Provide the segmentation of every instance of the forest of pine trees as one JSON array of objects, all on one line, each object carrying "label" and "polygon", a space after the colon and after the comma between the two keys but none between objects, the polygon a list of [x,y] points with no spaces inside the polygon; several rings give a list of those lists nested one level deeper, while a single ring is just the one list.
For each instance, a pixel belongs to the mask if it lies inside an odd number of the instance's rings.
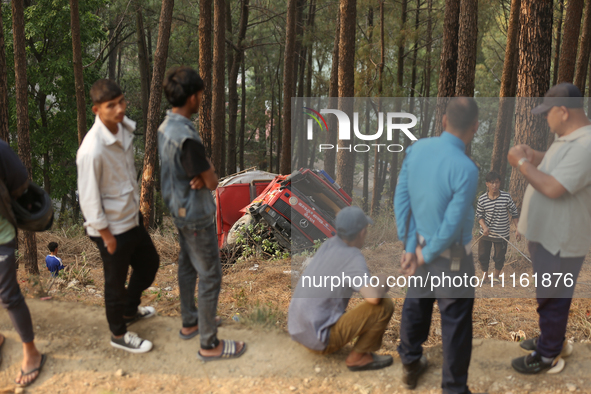
[{"label": "forest of pine trees", "polygon": [[[32,179],[49,193],[57,206],[58,225],[80,225],[82,220],[77,200],[75,155],[78,147],[94,120],[88,94],[91,84],[99,78],[113,78],[123,87],[128,103],[128,116],[138,122],[135,141],[136,163],[141,184],[141,210],[149,227],[160,226],[165,211],[160,196],[157,130],[168,108],[160,92],[166,69],[183,64],[199,70],[206,87],[196,125],[220,178],[250,167],[286,175],[296,168],[313,166],[325,169],[366,210],[375,213],[390,206],[404,153],[390,153],[374,149],[363,155],[344,150],[320,152],[315,150],[318,143],[337,144],[336,119],[328,117],[328,131],[317,140],[309,141],[294,126],[294,109],[312,103],[299,101],[292,107],[293,98],[323,98],[329,107],[352,113],[350,97],[371,97],[362,112],[368,130],[370,113],[381,111],[381,98],[401,97],[393,106],[421,115],[416,138],[436,136],[442,133],[441,117],[449,96],[495,97],[498,103],[487,115],[491,123],[468,148],[482,175],[493,169],[502,174],[503,188],[511,192],[519,206],[527,181],[507,165],[507,152],[512,143],[524,143],[544,151],[552,137],[543,119],[528,112],[553,83],[574,82],[588,97],[590,90],[591,0],[288,0],[284,2],[265,0],[108,0],[17,0],[2,2],[0,18],[0,138],[8,141],[26,166]],[[35,233],[25,233],[21,248],[28,271],[37,272]],[[392,143],[409,144],[401,133],[395,133]],[[361,173],[362,184],[353,177]]]}]

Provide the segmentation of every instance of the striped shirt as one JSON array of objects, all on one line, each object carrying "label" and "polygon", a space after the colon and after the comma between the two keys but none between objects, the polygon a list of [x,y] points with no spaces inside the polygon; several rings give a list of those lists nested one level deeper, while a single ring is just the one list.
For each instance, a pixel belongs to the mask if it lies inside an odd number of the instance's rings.
[{"label": "striped shirt", "polygon": [[[476,213],[477,220],[484,219],[487,226],[488,226],[490,233],[494,233],[508,239],[510,234],[510,222],[509,213],[512,218],[518,218],[519,214],[518,210],[509,193],[500,190],[500,195],[495,199],[490,199],[487,191],[478,198]],[[483,230],[481,225],[480,233],[482,236]],[[491,234],[490,238],[500,238],[496,237]]]}]

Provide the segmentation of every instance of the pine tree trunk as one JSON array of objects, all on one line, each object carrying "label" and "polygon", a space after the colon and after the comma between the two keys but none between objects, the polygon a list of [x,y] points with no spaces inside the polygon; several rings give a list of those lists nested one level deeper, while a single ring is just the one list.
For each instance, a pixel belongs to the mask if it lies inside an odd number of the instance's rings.
[{"label": "pine tree trunk", "polygon": [[501,184],[503,189],[507,165],[507,152],[505,152],[505,139],[511,139],[513,124],[512,120],[515,106],[515,101],[513,98],[516,87],[516,78],[514,78],[514,71],[517,67],[518,59],[519,17],[521,4],[521,0],[512,0],[508,29],[504,63],[501,81],[499,110],[497,118],[492,156],[491,161],[491,171],[497,171],[501,176]]},{"label": "pine tree trunk", "polygon": [[478,28],[478,0],[461,0],[458,36],[458,55],[457,74],[455,96],[474,97],[475,71],[477,50]]},{"label": "pine tree trunk", "polygon": [[9,119],[8,108],[9,106],[7,84],[7,69],[6,50],[4,36],[4,32],[2,14],[2,9],[0,6],[0,139],[1,139],[8,143],[10,138],[9,127]]},{"label": "pine tree trunk", "polygon": [[[364,212],[368,212],[369,208],[369,159],[370,153],[368,152],[363,154],[363,208]],[[374,11],[373,6],[370,6],[368,10],[367,16],[368,46],[372,46],[374,20]],[[367,134],[370,134],[370,107],[371,105],[369,99],[366,101],[365,116],[365,129]],[[370,98],[370,94],[372,82],[369,70],[369,64],[366,67],[366,87],[367,91],[366,96]]]},{"label": "pine tree trunk", "polygon": [[86,132],[86,112],[85,93],[83,77],[83,71],[81,45],[80,28],[80,22],[78,0],[70,0],[71,28],[73,52],[73,64],[75,84],[77,112],[78,143],[81,144]]},{"label": "pine tree trunk", "polygon": [[564,10],[564,0],[558,0],[559,6],[559,17],[557,23],[556,36],[555,43],[555,51],[553,57],[553,73],[552,86],[556,85],[558,78],[559,60],[561,44],[562,32],[562,26]]},{"label": "pine tree trunk", "polygon": [[[247,27],[249,14],[249,0],[241,0],[241,11],[237,36],[235,44],[238,51],[234,54],[232,63],[230,67],[228,79],[229,101],[228,150],[227,173],[232,174],[236,172],[236,133],[238,112],[238,100],[237,81],[238,75],[244,54],[244,50],[242,49]],[[229,52],[234,49],[228,48]]]},{"label": "pine tree trunk", "polygon": [[[28,90],[26,69],[27,65],[25,47],[24,1],[11,1],[12,9],[13,39],[15,72],[15,86],[17,118],[18,150],[20,158],[28,172],[29,180],[32,180],[32,163],[28,111],[28,101],[27,94]],[[37,250],[36,237],[35,232],[23,231],[24,245],[24,259],[27,272],[37,275],[39,274],[39,270],[37,262]]]},{"label": "pine tree trunk", "polygon": [[[46,105],[47,95],[41,92],[37,92],[36,96],[34,97],[37,102],[41,120],[41,130],[45,131],[48,130],[47,109]],[[42,171],[43,175],[43,187],[45,191],[49,194],[51,194],[50,162],[49,150],[46,146],[46,150],[43,154],[43,167]]]},{"label": "pine tree trunk", "polygon": [[149,99],[150,99],[149,70],[148,52],[146,46],[144,23],[140,2],[136,0],[136,23],[137,45],[141,92],[141,98],[142,116],[144,131],[145,132],[147,123]]},{"label": "pine tree trunk", "polygon": [[[375,147],[374,154],[374,172],[372,196],[371,211],[373,215],[377,214],[380,207],[380,203],[384,182],[382,175],[380,161],[380,154],[379,145]],[[380,61],[378,65],[378,112],[381,112],[381,102],[380,98],[382,94],[383,86],[383,72],[385,60],[385,33],[384,24],[385,20],[384,15],[384,0],[380,0]],[[377,144],[381,143],[378,139]]]},{"label": "pine tree trunk", "polygon": [[296,0],[288,0],[286,24],[286,40],[284,54],[283,102],[283,128],[281,158],[280,173],[285,175],[291,173],[291,124],[292,112],[291,99],[294,89],[294,62],[296,22]]},{"label": "pine tree trunk", "polygon": [[236,173],[236,124],[238,99],[237,88],[237,77],[239,66],[234,79],[232,73],[232,68],[236,58],[238,56],[232,46],[236,44],[233,30],[232,17],[232,12],[230,4],[230,0],[227,0],[225,4],[225,21],[226,31],[225,35],[226,47],[226,68],[228,85],[228,94],[227,98],[228,106],[228,119],[227,142],[227,150],[225,139],[224,140],[222,152],[222,165],[225,166],[224,173],[229,175]]},{"label": "pine tree trunk", "polygon": [[446,0],[445,5],[443,43],[440,60],[440,68],[437,97],[438,96],[434,128],[434,135],[439,136],[442,132],[442,118],[445,113],[448,97],[453,97],[455,93],[457,76],[458,48],[459,16],[460,10],[460,0]]},{"label": "pine tree trunk", "polygon": [[[338,78],[339,94],[338,109],[348,114],[350,119],[353,119],[353,104],[352,99],[354,96],[354,79],[355,63],[350,60],[355,58],[356,7],[356,0],[340,0],[340,26]],[[354,153],[351,148],[352,141],[344,141],[338,140],[339,146],[349,146],[351,151],[343,149],[337,152],[337,181],[346,193],[352,196],[355,165],[355,158]]]},{"label": "pine tree trunk", "polygon": [[[140,209],[144,219],[144,224],[146,228],[151,228],[154,205],[154,187],[156,174],[155,169],[157,157],[157,132],[161,119],[161,94],[155,94],[150,96],[147,123],[145,138],[145,153],[143,165],[142,183],[140,203]],[[174,0],[163,0],[160,16],[158,38],[154,60],[153,74],[151,92],[161,92],[165,71],[168,52],[169,42],[174,4]]]},{"label": "pine tree trunk", "polygon": [[[311,91],[312,87],[313,63],[312,64],[313,47],[313,42],[307,43],[305,52],[306,56],[304,60],[306,67],[306,73],[305,80],[302,84],[304,89],[304,95],[309,101],[312,95]],[[316,6],[316,0],[310,0],[306,32],[306,36],[314,36],[314,25]],[[310,157],[309,146],[310,144],[307,138],[306,139],[302,133],[303,152],[302,153],[302,166],[307,167]],[[304,77],[302,68],[302,70],[302,80]],[[313,105],[309,102],[306,104]]]},{"label": "pine tree trunk", "polygon": [[273,138],[275,115],[275,85],[274,81],[271,85],[271,114],[269,138],[269,148],[268,171],[272,173],[273,171]]},{"label": "pine tree trunk", "polygon": [[[108,63],[108,78],[115,81],[116,75],[116,67],[117,57],[116,42],[117,40],[113,38],[117,33],[116,28],[112,26],[109,30],[108,39],[110,42],[109,48]],[[117,26],[119,19],[118,17],[113,23],[116,27]]]},{"label": "pine tree trunk", "polygon": [[[516,115],[515,144],[526,144],[537,150],[545,150],[548,134],[547,123],[543,116],[534,115],[530,112],[539,102],[548,89],[550,80],[550,64],[552,44],[552,30],[548,28],[552,23],[553,0],[521,0],[519,48],[528,48],[528,50],[520,52],[517,76],[517,97],[520,97],[516,104]],[[518,171],[513,170],[511,175],[510,194],[519,208],[521,208],[524,192],[528,182]]]},{"label": "pine tree trunk", "polygon": [[241,171],[245,169],[244,156],[245,120],[246,89],[246,83],[245,60],[243,55],[241,65],[242,72],[241,81],[241,118],[239,138],[239,163]]},{"label": "pine tree trunk", "polygon": [[[279,121],[277,123],[278,128],[277,135],[277,154],[275,167],[277,173],[280,173],[281,160],[282,150],[282,123],[281,119],[282,109],[282,81],[279,76],[283,74],[283,66],[284,62],[280,60],[277,70],[277,80],[278,92],[277,96],[278,104],[278,117]],[[283,53],[280,47],[278,59],[283,59]]]},{"label": "pine tree trunk", "polygon": [[[407,8],[407,4],[408,0],[401,0],[401,30],[398,44],[397,73],[396,96],[401,97],[403,94],[403,86],[405,51],[406,32]],[[395,190],[397,181],[398,171],[398,152],[392,152],[391,159],[391,169],[389,191],[389,201],[394,201]],[[398,144],[400,141],[400,130],[395,130],[393,133],[393,137],[392,144]],[[394,112],[401,112],[402,99],[398,98],[394,104]]]},{"label": "pine tree trunk", "polygon": [[585,11],[585,15],[581,40],[577,60],[575,72],[574,83],[581,91],[584,97],[586,79],[591,47],[591,5],[588,1]]},{"label": "pine tree trunk", "polygon": [[[296,104],[296,108],[301,108],[306,105],[303,100],[304,94],[304,77],[305,73],[307,48],[303,45],[300,50],[299,62],[297,78],[298,84],[297,83]],[[297,147],[298,167],[304,167],[306,162],[305,157],[305,147],[307,139],[305,137],[304,133],[297,133],[292,135],[292,141],[295,136],[297,139]],[[301,130],[300,124],[303,120],[302,117],[296,117],[295,121],[296,123],[296,131]]]},{"label": "pine tree trunk", "polygon": [[212,0],[199,0],[199,73],[204,82],[204,92],[199,113],[199,132],[205,147],[207,156],[211,158],[212,152],[211,143],[212,121],[211,117],[212,105]]},{"label": "pine tree trunk", "polygon": [[303,23],[303,17],[306,0],[297,0],[296,10],[295,45],[294,70],[294,77],[293,96],[297,98],[297,92],[300,69],[302,54],[302,41],[304,28]]},{"label": "pine tree trunk", "polygon": [[429,130],[431,121],[430,110],[430,102],[431,104],[430,96],[431,74],[431,62],[432,40],[432,0],[428,0],[427,9],[428,14],[427,17],[427,40],[426,49],[425,72],[425,88],[423,98],[425,96],[423,112],[423,120],[420,139],[427,137]]},{"label": "pine tree trunk", "polygon": [[212,94],[212,162],[215,169],[219,176],[223,177],[225,173],[225,169],[222,152],[225,139],[225,132],[224,128],[225,122],[225,29],[225,23],[226,19],[225,10],[225,0],[214,0],[214,26],[213,63]]},{"label": "pine tree trunk", "polygon": [[123,46],[119,46],[117,52],[117,60],[118,58],[117,65],[117,75],[116,80],[118,84],[120,83],[122,67],[122,62]]},{"label": "pine tree trunk", "polygon": [[[337,12],[336,30],[333,47],[331,69],[329,85],[329,99],[328,108],[333,109],[337,107],[338,103],[338,69],[340,29],[340,6]],[[333,179],[336,178],[336,149],[325,150],[324,169]],[[328,126],[325,143],[336,147],[337,143],[337,121],[334,116],[330,116],[328,120]]]},{"label": "pine tree trunk", "polygon": [[[300,80],[300,74],[302,73],[304,66],[303,58],[305,58],[305,49],[302,45],[303,34],[304,28],[303,24],[304,16],[303,18],[306,0],[297,0],[296,7],[295,40],[294,72],[293,70],[294,78],[292,95],[295,99],[295,108],[301,108],[303,105],[302,100],[298,98],[303,96],[302,84],[297,84]],[[294,129],[292,130],[291,137],[291,167],[294,169],[301,167],[302,157],[302,136],[298,135],[297,131],[299,129],[301,117],[296,116],[293,122]],[[298,88],[300,92],[298,95]]]},{"label": "pine tree trunk", "polygon": [[584,4],[584,0],[568,0],[566,8],[566,15],[564,23],[564,34],[561,47],[558,74],[558,83],[565,82],[573,82],[577,53],[582,13]]},{"label": "pine tree trunk", "polygon": [[[418,32],[420,21],[420,6],[421,0],[417,0],[416,8],[415,13],[415,27],[414,25],[415,37],[413,47],[411,79],[410,88],[409,113],[414,114],[415,102],[417,71],[418,43],[419,39]],[[405,139],[405,147],[407,147],[410,142],[410,139]]]}]

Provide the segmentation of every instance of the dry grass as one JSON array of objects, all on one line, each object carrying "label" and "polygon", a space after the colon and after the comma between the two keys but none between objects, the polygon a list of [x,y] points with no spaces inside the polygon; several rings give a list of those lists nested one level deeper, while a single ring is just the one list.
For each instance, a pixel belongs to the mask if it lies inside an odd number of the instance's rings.
[{"label": "dry grass", "polygon": [[[101,267],[102,264],[99,252],[95,244],[86,236],[81,228],[75,226],[69,230],[63,229],[59,229],[36,234],[37,240],[37,252],[39,261],[44,262],[46,256],[49,252],[46,246],[51,242],[57,242],[59,246],[59,255],[62,259],[70,261],[75,261],[77,257],[82,265],[83,260],[91,267]],[[177,261],[179,251],[178,238],[169,225],[163,228],[149,232],[153,242],[160,256],[161,264],[166,265]],[[22,242],[22,232],[21,235],[19,242]]]}]

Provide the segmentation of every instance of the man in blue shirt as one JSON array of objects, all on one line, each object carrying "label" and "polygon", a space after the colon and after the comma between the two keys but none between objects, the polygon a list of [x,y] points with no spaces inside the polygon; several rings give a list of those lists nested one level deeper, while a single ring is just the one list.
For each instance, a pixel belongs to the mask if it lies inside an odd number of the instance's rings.
[{"label": "man in blue shirt", "polygon": [[48,247],[50,254],[45,257],[46,265],[51,274],[52,277],[56,277],[59,275],[59,271],[65,268],[65,266],[63,266],[61,258],[57,257],[58,249],[58,244],[55,242],[49,242]]},{"label": "man in blue shirt", "polygon": [[419,377],[427,368],[427,360],[423,354],[422,344],[428,339],[433,303],[437,299],[442,321],[443,362],[442,385],[443,393],[471,393],[466,385],[472,345],[472,316],[474,289],[463,281],[461,286],[436,287],[433,291],[427,278],[444,275],[453,278],[474,275],[474,267],[470,246],[474,215],[473,204],[477,190],[478,169],[465,153],[465,148],[473,138],[478,128],[478,108],[473,98],[458,97],[450,100],[443,118],[443,126],[446,131],[439,137],[420,140],[408,149],[398,180],[394,205],[399,239],[404,240],[405,250],[401,262],[402,273],[408,276],[414,275],[428,282],[423,286],[409,285],[402,313],[399,352],[403,366],[403,384],[410,389],[415,388]]}]

